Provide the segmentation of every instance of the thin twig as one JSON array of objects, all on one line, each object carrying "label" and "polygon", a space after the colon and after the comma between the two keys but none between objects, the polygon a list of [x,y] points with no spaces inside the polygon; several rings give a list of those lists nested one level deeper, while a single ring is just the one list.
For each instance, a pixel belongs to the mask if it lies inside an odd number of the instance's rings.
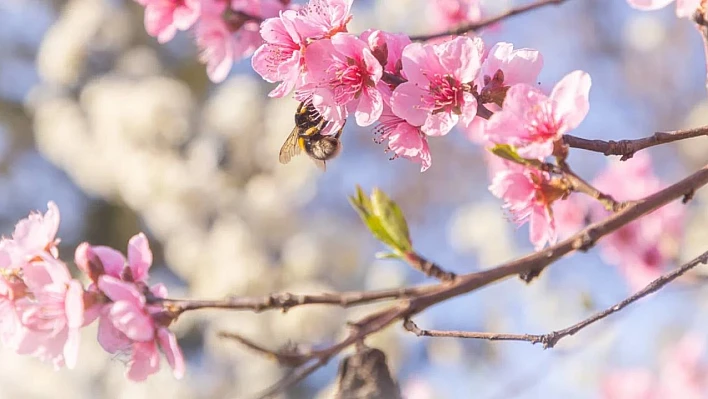
[{"label": "thin twig", "polygon": [[530,4],[513,8],[504,13],[494,17],[488,18],[483,20],[462,25],[454,29],[447,31],[428,35],[412,36],[411,41],[424,41],[436,38],[453,35],[459,35],[484,28],[502,21],[513,16],[522,14],[535,9],[550,5],[559,5],[568,0],[540,0]]},{"label": "thin twig", "polygon": [[595,187],[573,172],[567,163],[563,162],[559,162],[559,168],[565,180],[574,191],[582,193],[591,197],[600,202],[604,208],[611,212],[617,212],[627,205],[629,203],[620,202],[616,201],[613,197],[599,190]]},{"label": "thin twig", "polygon": [[490,340],[521,341],[527,341],[533,344],[542,343],[544,349],[553,348],[561,339],[575,334],[586,327],[608,316],[621,310],[640,299],[657,291],[672,281],[698,265],[708,263],[708,250],[701,255],[676,269],[661,276],[636,293],[612,306],[595,314],[590,317],[564,329],[541,335],[529,334],[486,333],[480,332],[454,331],[428,330],[421,329],[410,319],[404,320],[404,328],[418,336],[466,338]]},{"label": "thin twig", "polygon": [[412,267],[422,272],[427,276],[435,278],[443,282],[449,282],[454,280],[458,277],[455,273],[446,271],[440,266],[426,259],[414,252],[409,252],[404,254],[404,259]]},{"label": "thin twig", "polygon": [[599,140],[590,140],[566,134],[563,137],[564,142],[570,147],[601,153],[607,156],[612,155],[616,155],[621,156],[622,161],[630,159],[637,151],[658,145],[691,138],[703,136],[708,136],[708,126],[696,128],[665,132],[657,132],[648,137],[632,140],[609,141]]},{"label": "thin twig", "polygon": [[[591,225],[569,238],[553,246],[487,270],[462,275],[450,283],[439,283],[429,293],[413,297],[407,301],[373,313],[350,325],[354,327],[348,336],[334,345],[312,354],[319,360],[314,366],[302,366],[295,370],[298,382],[315,371],[333,357],[351,345],[363,342],[366,337],[382,330],[398,320],[406,320],[428,308],[454,297],[460,296],[514,275],[526,275],[529,279],[537,275],[546,267],[569,253],[590,248],[600,239],[639,218],[703,186],[708,184],[708,165],[682,180],[637,202],[632,203],[604,220]],[[284,382],[280,381],[267,392],[278,392],[274,387],[283,387]]]},{"label": "thin twig", "polygon": [[421,295],[436,289],[435,285],[375,291],[353,291],[337,293],[307,294],[275,293],[261,297],[255,297],[235,296],[219,300],[166,299],[155,298],[154,301],[161,303],[177,314],[190,310],[210,308],[217,308],[233,310],[247,310],[257,312],[276,309],[286,311],[294,307],[312,304],[330,305],[344,307],[352,307],[385,300],[393,300]]},{"label": "thin twig", "polygon": [[236,333],[222,331],[217,334],[221,338],[231,339],[236,341],[253,351],[264,356],[275,360],[282,365],[292,367],[296,367],[301,365],[309,360],[310,354],[301,353],[295,349],[272,351]]}]

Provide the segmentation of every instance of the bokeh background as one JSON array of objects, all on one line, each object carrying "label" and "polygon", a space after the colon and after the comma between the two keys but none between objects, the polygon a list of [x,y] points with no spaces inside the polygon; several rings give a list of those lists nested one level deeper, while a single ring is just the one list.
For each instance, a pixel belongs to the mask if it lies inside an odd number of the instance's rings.
[{"label": "bokeh background", "polygon": [[[303,157],[284,167],[277,162],[277,151],[292,127],[295,100],[266,98],[270,87],[251,70],[249,59],[236,66],[227,82],[210,84],[189,33],[182,33],[163,47],[144,32],[141,7],[130,0],[1,0],[0,11],[0,232],[10,234],[16,221],[53,199],[61,209],[61,256],[69,262],[77,244],[83,241],[124,249],[131,235],[145,230],[156,256],[152,279],[167,284],[171,297],[217,298],[231,294],[260,295],[278,291],[306,292],[390,288],[427,280],[400,262],[376,260],[374,254],[383,248],[366,231],[346,200],[357,184],[385,189],[402,207],[411,222],[412,238],[420,253],[459,274],[484,269],[532,251],[525,226],[517,230],[504,216],[499,203],[487,190],[488,178],[482,150],[459,132],[431,141],[433,167],[421,175],[418,165],[402,159],[390,161],[382,145],[374,144],[371,130],[347,126],[343,154],[322,173]],[[665,356],[688,332],[705,341],[708,324],[708,293],[701,270],[667,289],[547,350],[529,344],[418,338],[394,325],[367,342],[386,351],[391,367],[409,398],[473,398],[601,397],[602,385],[622,370],[641,369],[660,377]],[[649,13],[637,12],[620,0],[570,0],[560,7],[548,7],[507,21],[481,35],[489,46],[500,40],[541,50],[546,62],[538,81],[547,89],[572,69],[586,69],[592,76],[591,112],[575,134],[587,138],[619,139],[646,136],[652,132],[708,124],[703,44],[689,20],[676,20],[672,7]],[[286,314],[213,311],[187,313],[173,326],[188,357],[188,376],[177,382],[166,367],[142,384],[131,383],[123,377],[124,359],[106,354],[95,341],[95,328],[85,331],[76,371],[57,371],[35,359],[1,351],[0,398],[243,398],[264,388],[286,373],[273,362],[216,337],[218,330],[232,330],[274,349],[289,342],[320,345],[343,335],[345,323],[376,307],[345,309],[321,307],[295,308]],[[513,279],[432,308],[415,319],[422,328],[541,333],[565,327],[627,296],[630,288],[615,266],[605,264],[595,249],[560,261],[529,286]],[[359,32],[370,27],[410,33],[430,33],[426,0],[356,0],[350,31]],[[673,182],[708,162],[708,140],[697,139],[650,150],[658,175]],[[708,195],[703,190],[692,203],[678,261],[690,259],[708,248]],[[282,397],[326,398],[336,373],[336,360]],[[573,151],[569,162],[589,180],[610,161],[599,154]],[[485,15],[493,15],[521,1],[483,1]]]}]

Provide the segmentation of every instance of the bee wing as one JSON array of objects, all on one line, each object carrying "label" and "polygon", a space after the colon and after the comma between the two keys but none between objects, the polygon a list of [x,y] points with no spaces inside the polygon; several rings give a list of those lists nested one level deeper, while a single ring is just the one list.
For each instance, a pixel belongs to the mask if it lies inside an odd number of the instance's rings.
[{"label": "bee wing", "polygon": [[279,160],[281,164],[285,164],[289,163],[292,158],[297,155],[301,152],[301,147],[298,141],[299,139],[299,131],[298,127],[295,127],[285,141],[280,150],[279,155]]}]

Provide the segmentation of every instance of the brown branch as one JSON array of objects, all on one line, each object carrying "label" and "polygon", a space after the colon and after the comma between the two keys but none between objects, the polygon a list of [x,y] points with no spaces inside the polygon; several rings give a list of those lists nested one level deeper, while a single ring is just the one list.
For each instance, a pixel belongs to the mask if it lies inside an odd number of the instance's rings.
[{"label": "brown branch", "polygon": [[579,176],[573,172],[567,163],[559,161],[559,171],[572,190],[589,196],[600,202],[606,210],[613,212],[617,212],[629,204],[625,202],[618,202],[610,195],[602,192]]},{"label": "brown branch", "polygon": [[[452,298],[468,293],[514,275],[520,275],[527,281],[536,276],[546,267],[567,254],[579,250],[585,251],[593,246],[598,240],[637,219],[703,186],[708,184],[708,164],[701,169],[682,180],[641,200],[634,202],[602,221],[593,224],[567,239],[555,245],[540,251],[506,263],[491,269],[459,276],[452,283],[441,283],[427,293],[412,298],[407,301],[373,313],[352,324],[353,329],[346,338],[328,348],[313,353],[313,359],[319,359],[314,366],[302,366],[295,370],[298,382],[325,364],[332,357],[351,345],[363,342],[366,337],[379,331],[399,320],[406,320],[428,308]],[[274,386],[283,387],[283,380]],[[277,392],[271,388],[268,393]]]},{"label": "brown branch", "polygon": [[264,356],[275,360],[282,365],[286,366],[295,367],[299,366],[308,361],[311,355],[308,353],[301,353],[296,347],[278,351],[270,350],[236,333],[222,331],[218,333],[219,338],[231,339],[237,341],[242,345],[255,352]]},{"label": "brown branch", "polygon": [[566,134],[563,137],[564,142],[570,147],[601,153],[607,156],[612,155],[616,155],[621,156],[622,161],[630,159],[637,151],[658,145],[691,138],[703,136],[708,136],[708,126],[696,128],[665,132],[657,132],[648,137],[632,140],[609,141],[599,140],[590,140]]},{"label": "brown branch", "polygon": [[568,0],[539,0],[535,2],[524,6],[513,8],[504,13],[494,17],[488,18],[483,20],[462,25],[454,29],[447,31],[429,35],[411,36],[411,41],[424,41],[436,38],[452,35],[460,35],[469,32],[478,30],[489,26],[511,17],[522,14],[535,9],[550,5],[559,5]]},{"label": "brown branch", "polygon": [[621,310],[640,299],[657,291],[672,281],[698,265],[708,263],[708,250],[701,255],[676,269],[661,276],[636,293],[612,306],[590,317],[564,329],[541,335],[529,334],[514,334],[453,331],[427,330],[421,329],[410,319],[404,320],[404,328],[418,336],[467,338],[491,340],[524,341],[543,344],[544,349],[553,348],[561,339],[575,334],[584,328]]},{"label": "brown branch", "polygon": [[443,282],[449,282],[454,280],[458,277],[455,273],[446,271],[440,266],[424,258],[418,254],[411,251],[412,252],[405,253],[403,259],[412,267],[424,273],[426,276],[435,278]]},{"label": "brown branch", "polygon": [[256,312],[277,309],[285,312],[291,308],[303,305],[317,304],[350,307],[362,305],[385,300],[392,300],[412,297],[427,293],[437,288],[435,285],[375,291],[353,291],[337,293],[307,294],[275,293],[261,297],[255,297],[235,296],[219,300],[164,299],[154,298],[154,303],[162,303],[172,312],[180,315],[183,311],[210,308],[216,308],[234,310],[248,310]]}]

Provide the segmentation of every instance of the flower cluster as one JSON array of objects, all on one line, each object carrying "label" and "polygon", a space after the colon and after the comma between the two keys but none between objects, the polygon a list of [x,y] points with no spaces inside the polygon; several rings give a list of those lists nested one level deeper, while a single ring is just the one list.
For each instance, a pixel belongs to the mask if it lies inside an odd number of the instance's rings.
[{"label": "flower cluster", "polygon": [[[428,139],[446,135],[459,126],[472,140],[500,157],[489,157],[492,176],[489,191],[504,202],[504,208],[518,226],[529,222],[531,242],[537,250],[557,242],[558,236],[581,225],[586,216],[583,201],[566,201],[574,187],[558,169],[564,164],[569,149],[563,142],[563,136],[580,125],[589,111],[590,75],[580,70],[570,72],[546,92],[538,87],[537,80],[543,66],[543,59],[539,51],[527,48],[515,49],[511,43],[501,42],[488,47],[478,35],[450,36],[415,43],[408,35],[369,29],[357,35],[348,31],[353,0],[310,0],[300,7],[285,0],[137,0],[145,6],[146,30],[161,42],[169,41],[177,31],[195,26],[197,40],[210,77],[215,81],[224,80],[234,60],[252,54],[251,66],[267,82],[277,84],[268,95],[279,98],[290,95],[311,105],[328,123],[328,131],[335,132],[351,114],[360,127],[375,126],[376,142],[387,142],[387,151],[420,164],[422,172],[431,167],[432,161]],[[439,29],[480,19],[479,0],[436,0],[430,3],[438,12]],[[651,245],[658,239],[652,236],[637,247],[634,239],[627,243],[634,248],[646,248],[636,253],[645,261],[619,259],[613,254],[631,252],[623,250],[619,237],[628,235],[629,227],[610,238],[620,248],[605,248],[613,263],[649,265],[651,258],[658,264],[664,260]],[[647,10],[664,7],[672,0],[627,0],[631,6]],[[701,0],[678,0],[679,16],[686,16],[702,4]],[[554,213],[554,208],[563,215],[559,223]],[[675,229],[667,228],[664,233],[673,233]],[[607,186],[611,192],[618,185]],[[652,190],[659,186],[645,185]]]},{"label": "flower cluster", "polygon": [[52,363],[55,368],[73,368],[77,360],[81,329],[99,318],[98,341],[107,352],[129,355],[127,377],[137,382],[156,372],[160,363],[160,348],[178,379],[184,374],[184,359],[175,337],[166,327],[177,317],[156,304],[156,299],[166,297],[166,289],[163,285],[147,286],[148,272],[152,262],[152,255],[146,238],[141,232],[129,241],[128,259],[112,248],[82,244],[76,250],[75,263],[91,282],[86,289],[81,281],[72,277],[66,264],[59,259],[56,238],[60,217],[58,208],[51,201],[45,214],[33,213],[18,223],[11,238],[3,238],[0,242],[0,339],[3,345],[21,354],[31,355]]},{"label": "flower cluster", "polygon": [[209,78],[215,82],[221,82],[226,78],[235,61],[252,55],[254,51],[262,42],[258,27],[263,19],[275,16],[289,5],[289,0],[282,1],[276,0],[134,0],[145,7],[144,22],[147,33],[156,38],[162,45],[173,39],[177,31],[185,31],[193,29],[197,45],[200,50],[200,60],[206,64]]}]

